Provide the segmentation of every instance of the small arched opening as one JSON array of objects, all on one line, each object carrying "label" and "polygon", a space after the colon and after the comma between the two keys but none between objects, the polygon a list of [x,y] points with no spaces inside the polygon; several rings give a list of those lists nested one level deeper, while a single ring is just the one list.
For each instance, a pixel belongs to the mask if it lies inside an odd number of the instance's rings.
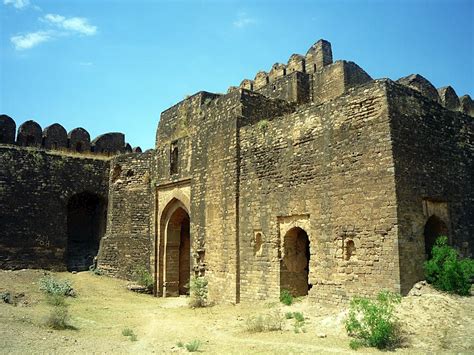
[{"label": "small arched opening", "polygon": [[170,215],[165,228],[164,284],[164,296],[176,296],[189,294],[189,285],[191,269],[190,234],[190,219],[188,213],[183,207],[179,206]]},{"label": "small arched opening", "polygon": [[308,235],[304,230],[298,227],[294,227],[287,232],[284,237],[280,272],[280,288],[287,290],[295,297],[308,295],[307,294],[312,285],[308,283],[309,278],[310,244]]},{"label": "small arched opening", "polygon": [[94,263],[94,259],[98,253],[100,240],[105,233],[106,223],[106,203],[103,198],[95,194],[87,192],[83,192],[75,195],[70,198],[67,208],[67,232],[68,238],[66,256],[66,262],[68,271],[86,271]]},{"label": "small arched opening", "polygon": [[425,254],[427,258],[431,258],[431,252],[437,238],[441,236],[448,236],[449,231],[447,226],[444,221],[435,215],[432,215],[427,221],[424,228],[424,232]]}]

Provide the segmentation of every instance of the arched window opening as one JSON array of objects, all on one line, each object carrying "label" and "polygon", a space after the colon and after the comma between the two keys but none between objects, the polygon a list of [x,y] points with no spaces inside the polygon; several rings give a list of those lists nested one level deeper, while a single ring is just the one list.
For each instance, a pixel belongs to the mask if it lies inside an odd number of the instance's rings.
[{"label": "arched window opening", "polygon": [[309,282],[310,241],[307,234],[303,229],[296,227],[289,230],[284,237],[280,273],[280,287],[289,291],[295,297],[308,295],[308,290],[313,286]]},{"label": "arched window opening", "polygon": [[345,250],[345,260],[347,261],[351,259],[355,254],[356,250],[355,244],[353,240],[348,240],[346,241]]},{"label": "arched window opening", "polygon": [[253,247],[254,245],[254,255],[257,256],[261,255],[262,253],[263,240],[262,233],[258,232],[256,234],[255,232]]},{"label": "arched window opening", "polygon": [[427,221],[425,225],[424,231],[425,253],[426,257],[429,258],[431,257],[431,252],[437,238],[441,236],[448,236],[449,231],[447,225],[440,218],[433,214]]},{"label": "arched window opening", "polygon": [[112,181],[113,183],[117,181],[120,177],[122,172],[122,168],[120,164],[116,164],[114,167],[112,174]]},{"label": "arched window opening", "polygon": [[178,172],[178,159],[179,159],[177,142],[173,142],[171,145],[170,150],[170,175],[177,174]]},{"label": "arched window opening", "polygon": [[83,271],[88,270],[93,263],[99,249],[99,244],[102,237],[105,233],[106,223],[106,203],[100,196],[87,192],[74,195],[70,198],[67,208],[67,233],[68,237],[66,257],[67,267],[68,271]]}]

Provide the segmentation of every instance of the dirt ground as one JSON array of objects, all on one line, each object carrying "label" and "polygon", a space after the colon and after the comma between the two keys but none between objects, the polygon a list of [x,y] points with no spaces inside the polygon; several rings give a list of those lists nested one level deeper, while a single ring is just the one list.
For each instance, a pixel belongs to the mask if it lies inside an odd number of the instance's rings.
[{"label": "dirt ground", "polygon": [[[25,294],[18,298],[16,306],[0,302],[0,353],[114,353],[186,353],[187,351],[177,346],[178,342],[187,343],[196,339],[203,343],[199,351],[219,354],[246,353],[277,354],[324,353],[350,353],[349,339],[343,328],[347,310],[311,303],[304,299],[291,306],[285,306],[277,302],[243,303],[236,305],[221,305],[200,309],[189,309],[186,297],[172,298],[156,298],[126,290],[127,282],[85,272],[76,274],[56,273],[56,277],[70,279],[77,293],[77,298],[68,298],[72,329],[62,330],[51,330],[44,324],[51,306],[47,305],[43,295],[38,289],[38,281],[45,273],[40,270],[20,270],[16,271],[0,271],[0,293],[8,291],[12,294]],[[441,293],[421,284],[412,290],[415,295],[405,297],[397,312],[404,334],[405,346],[395,351],[401,353],[433,353],[474,353],[474,297],[460,297]],[[246,320],[255,314],[274,314],[278,311],[284,318],[283,330],[263,333],[249,333],[246,328]],[[285,319],[285,313],[298,311],[304,313],[305,321],[299,332],[295,332],[294,319]],[[121,334],[126,328],[133,330],[137,337],[136,342]],[[359,353],[377,352],[376,349],[362,348]]]}]

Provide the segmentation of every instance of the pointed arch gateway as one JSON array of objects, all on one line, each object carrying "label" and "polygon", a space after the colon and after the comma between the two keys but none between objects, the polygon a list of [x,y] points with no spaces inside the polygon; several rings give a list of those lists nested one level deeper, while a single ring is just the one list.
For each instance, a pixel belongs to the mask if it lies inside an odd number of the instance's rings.
[{"label": "pointed arch gateway", "polygon": [[190,221],[189,212],[186,206],[179,200],[174,197],[167,205],[161,215],[159,241],[157,251],[158,256],[157,285],[157,293],[165,297],[174,296],[185,295],[189,293],[189,285],[191,270],[191,258]]}]

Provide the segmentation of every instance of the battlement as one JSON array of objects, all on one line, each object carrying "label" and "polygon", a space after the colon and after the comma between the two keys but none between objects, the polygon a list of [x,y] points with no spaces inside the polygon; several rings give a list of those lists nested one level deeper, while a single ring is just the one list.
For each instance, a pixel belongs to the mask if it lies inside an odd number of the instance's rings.
[{"label": "battlement", "polygon": [[115,132],[100,135],[91,141],[89,133],[83,128],[79,127],[73,129],[67,133],[66,129],[62,125],[55,123],[43,129],[38,123],[32,120],[26,121],[19,126],[17,132],[15,121],[7,115],[3,114],[0,117],[0,144],[16,145],[26,147],[34,147],[47,150],[58,150],[69,151],[79,153],[94,153],[106,155],[114,155],[135,152],[142,152],[140,147],[131,148],[130,144],[126,143],[124,134]]},{"label": "battlement", "polygon": [[461,112],[470,116],[474,117],[474,103],[469,95],[465,95],[459,98],[454,89],[450,86],[443,87],[436,89],[434,85],[424,77],[418,74],[413,74],[401,78],[396,81],[397,83],[410,88],[422,94],[422,95],[430,100],[440,104],[448,110]]}]

